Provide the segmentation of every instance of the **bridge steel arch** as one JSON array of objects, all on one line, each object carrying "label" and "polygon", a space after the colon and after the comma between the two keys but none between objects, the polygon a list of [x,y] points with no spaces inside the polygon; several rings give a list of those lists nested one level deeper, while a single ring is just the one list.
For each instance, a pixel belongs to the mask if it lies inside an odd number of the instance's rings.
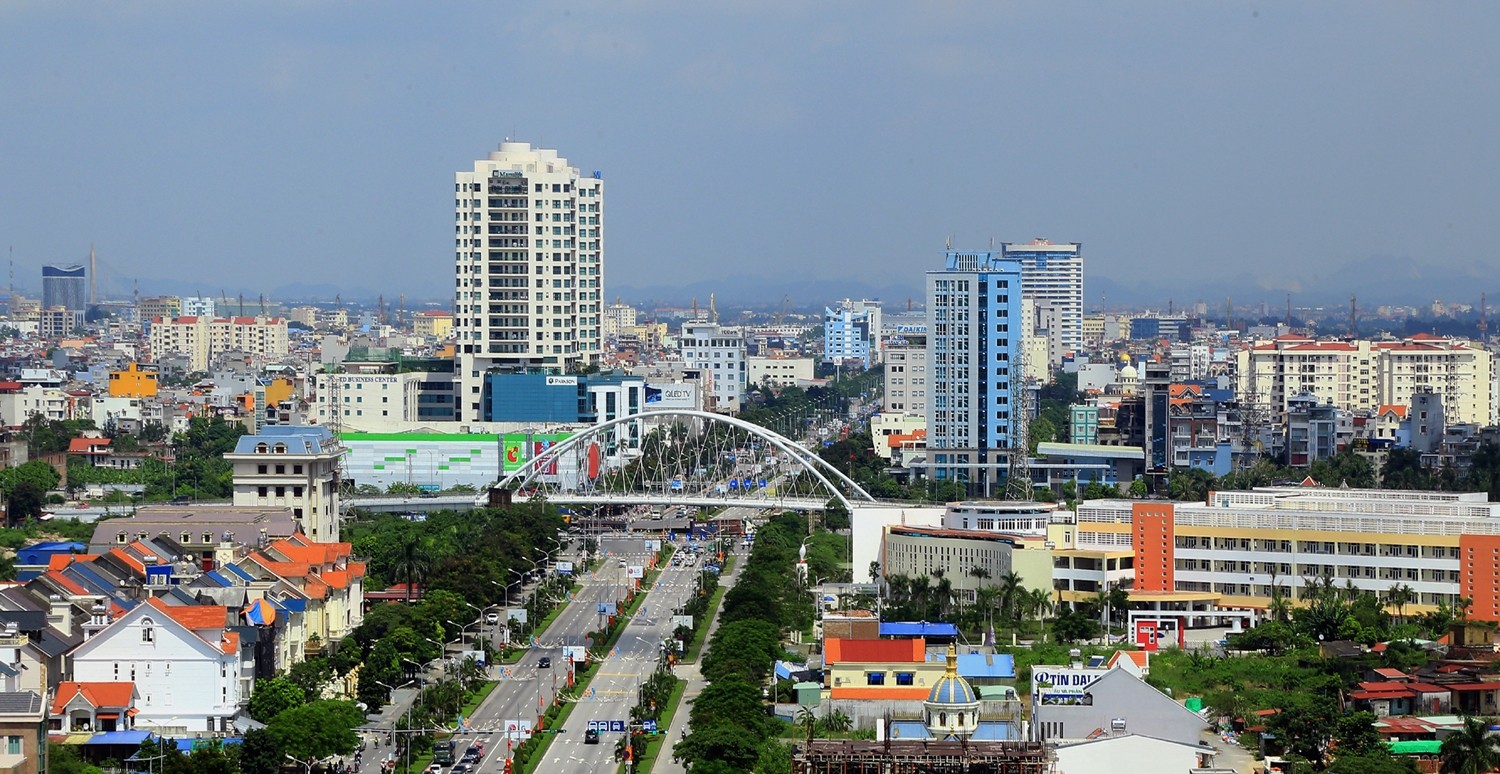
[{"label": "bridge steel arch", "polygon": [[691,409],[669,409],[615,418],[592,426],[547,449],[513,472],[502,477],[496,485],[503,489],[515,485],[524,486],[535,479],[539,472],[560,461],[564,455],[580,448],[582,444],[605,437],[607,431],[620,426],[655,420],[665,424],[681,419],[698,419],[730,426],[747,432],[783,452],[799,463],[804,471],[812,475],[851,513],[854,509],[853,503],[827,474],[846,485],[860,501],[875,502],[875,498],[840,470],[797,442],[761,426],[736,418],[713,412]]}]

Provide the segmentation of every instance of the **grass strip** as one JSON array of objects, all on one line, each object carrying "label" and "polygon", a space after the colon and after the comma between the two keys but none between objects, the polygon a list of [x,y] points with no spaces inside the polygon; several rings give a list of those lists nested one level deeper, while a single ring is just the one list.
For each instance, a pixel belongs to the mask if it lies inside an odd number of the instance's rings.
[{"label": "grass strip", "polygon": [[[667,705],[658,721],[659,732],[649,737],[643,754],[639,760],[634,762],[634,771],[639,772],[650,772],[661,752],[670,748],[668,733],[676,713],[682,702],[687,684],[685,680],[674,678],[674,685]],[[617,765],[617,774],[624,774],[626,770],[624,762]]]}]

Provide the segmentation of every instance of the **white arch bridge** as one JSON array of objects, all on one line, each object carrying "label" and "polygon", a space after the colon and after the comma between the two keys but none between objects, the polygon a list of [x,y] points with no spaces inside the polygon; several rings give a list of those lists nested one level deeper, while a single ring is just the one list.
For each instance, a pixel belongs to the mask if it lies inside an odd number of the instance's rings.
[{"label": "white arch bridge", "polygon": [[796,510],[822,510],[835,501],[852,512],[856,503],[874,503],[874,498],[843,472],[797,442],[765,428],[730,416],[697,410],[677,409],[650,412],[606,421],[548,447],[527,449],[532,457],[499,481],[499,488],[512,489],[525,496],[540,495],[554,503],[585,506],[626,505],[718,507],[727,506]]}]

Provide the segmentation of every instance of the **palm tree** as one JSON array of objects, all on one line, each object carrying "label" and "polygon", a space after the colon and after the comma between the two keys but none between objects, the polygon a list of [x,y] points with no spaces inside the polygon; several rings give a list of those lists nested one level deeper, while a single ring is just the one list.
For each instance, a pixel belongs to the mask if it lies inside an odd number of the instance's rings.
[{"label": "palm tree", "polygon": [[407,602],[411,603],[416,585],[426,577],[430,563],[417,536],[413,535],[408,537],[402,547],[402,552],[396,563],[395,572],[397,576],[402,578],[407,585]]},{"label": "palm tree", "polygon": [[1005,573],[998,578],[998,584],[1001,595],[1001,607],[1003,616],[1011,622],[1012,628],[1019,625],[1016,602],[1019,593],[1024,593],[1023,580],[1019,574],[1012,570]]},{"label": "palm tree", "polygon": [[985,620],[988,624],[986,634],[994,630],[994,613],[1002,595],[1000,589],[992,585],[982,585],[976,591],[976,607],[985,616]]},{"label": "palm tree", "polygon": [[1474,717],[1465,717],[1463,727],[1445,738],[1440,749],[1442,762],[1440,771],[1444,774],[1483,774],[1500,766],[1500,737],[1491,733],[1489,729],[1494,720]]},{"label": "palm tree", "polygon": [[1047,622],[1051,615],[1056,612],[1057,606],[1054,592],[1044,589],[1032,589],[1027,592],[1028,600],[1028,607],[1039,619],[1043,641],[1046,641]]},{"label": "palm tree", "polygon": [[1386,602],[1396,609],[1398,621],[1404,622],[1404,607],[1415,599],[1414,589],[1408,585],[1398,583],[1391,586],[1386,593]]}]

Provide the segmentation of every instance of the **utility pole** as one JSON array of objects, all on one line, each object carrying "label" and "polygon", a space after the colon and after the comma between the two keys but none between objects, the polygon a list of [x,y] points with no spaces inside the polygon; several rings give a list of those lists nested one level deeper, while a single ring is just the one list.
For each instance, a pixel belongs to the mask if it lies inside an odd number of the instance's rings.
[{"label": "utility pole", "polygon": [[1034,497],[1029,460],[1029,443],[1030,397],[1026,370],[1025,343],[1023,339],[1014,350],[1015,355],[1011,363],[1011,385],[1019,385],[1018,389],[1013,388],[1011,397],[1009,470],[1006,485],[1006,499],[1028,501]]}]

